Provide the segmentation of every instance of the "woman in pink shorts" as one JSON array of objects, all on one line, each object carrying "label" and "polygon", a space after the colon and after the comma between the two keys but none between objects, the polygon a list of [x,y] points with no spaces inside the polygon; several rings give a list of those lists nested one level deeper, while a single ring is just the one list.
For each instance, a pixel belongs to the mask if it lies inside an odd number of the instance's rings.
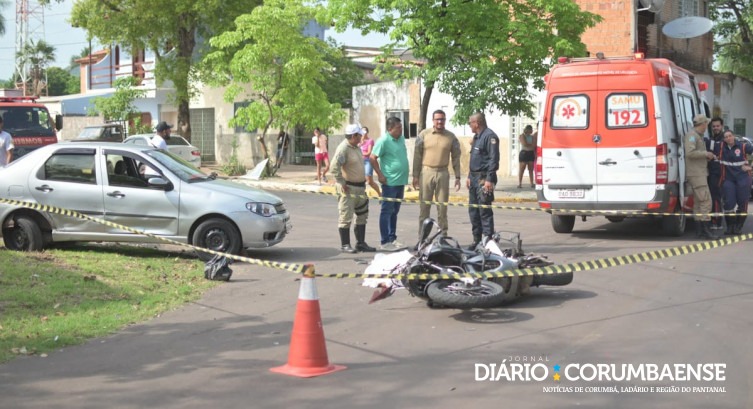
[{"label": "woman in pink shorts", "polygon": [[[316,127],[314,131],[314,135],[312,138],[312,142],[315,147],[315,159],[317,167],[317,180],[320,185],[323,181],[328,182],[326,175],[329,169],[329,161],[327,144],[328,142],[327,136],[321,132],[320,128]],[[324,164],[323,170],[322,167],[323,162]]]}]

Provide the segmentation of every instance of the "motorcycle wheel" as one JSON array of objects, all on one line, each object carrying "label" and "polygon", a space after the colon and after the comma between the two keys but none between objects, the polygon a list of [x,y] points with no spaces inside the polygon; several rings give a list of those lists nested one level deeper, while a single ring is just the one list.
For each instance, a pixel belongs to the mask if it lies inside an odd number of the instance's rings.
[{"label": "motorcycle wheel", "polygon": [[482,279],[477,286],[470,288],[463,288],[463,282],[455,280],[441,280],[433,282],[426,287],[426,293],[434,305],[442,305],[447,307],[460,309],[481,308],[491,308],[499,305],[505,300],[505,296],[503,287],[496,283]]},{"label": "motorcycle wheel", "polygon": [[532,286],[548,285],[551,286],[563,286],[569,284],[573,281],[573,275],[572,271],[567,273],[552,274],[540,275],[534,275],[533,278]]}]

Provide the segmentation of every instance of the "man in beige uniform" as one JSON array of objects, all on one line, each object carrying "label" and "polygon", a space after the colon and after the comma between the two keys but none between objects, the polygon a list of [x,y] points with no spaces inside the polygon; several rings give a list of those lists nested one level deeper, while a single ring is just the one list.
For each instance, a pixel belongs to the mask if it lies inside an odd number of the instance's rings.
[{"label": "man in beige uniform", "polygon": [[694,128],[686,133],[683,139],[685,156],[686,181],[691,185],[694,196],[694,204],[693,209],[696,226],[696,236],[715,239],[709,225],[712,206],[710,191],[708,185],[708,171],[707,167],[708,161],[714,159],[714,154],[706,150],[706,147],[703,136],[709,120],[704,114],[698,114],[693,119]]},{"label": "man in beige uniform", "polygon": [[[365,230],[369,207],[369,201],[365,192],[366,179],[362,151],[358,145],[365,131],[358,124],[351,124],[346,127],[346,137],[337,148],[332,160],[331,174],[335,177],[337,192],[339,194],[338,209],[339,214],[338,225],[341,242],[341,251],[346,253],[367,252],[375,252],[375,248],[368,246],[365,241]],[[350,244],[350,225],[354,218],[355,213],[355,224],[354,231],[357,243],[354,250]]]},{"label": "man in beige uniform", "polygon": [[[457,192],[460,188],[460,163],[461,149],[457,137],[451,132],[445,129],[446,115],[443,110],[437,110],[433,112],[433,128],[427,128],[419,134],[415,143],[413,165],[413,187],[419,190],[420,209],[419,220],[419,231],[424,220],[430,216],[431,205],[423,201],[448,202],[450,181],[448,167],[451,157],[453,170],[455,177],[455,187]],[[448,230],[447,205],[438,205],[438,222],[445,236]]]}]

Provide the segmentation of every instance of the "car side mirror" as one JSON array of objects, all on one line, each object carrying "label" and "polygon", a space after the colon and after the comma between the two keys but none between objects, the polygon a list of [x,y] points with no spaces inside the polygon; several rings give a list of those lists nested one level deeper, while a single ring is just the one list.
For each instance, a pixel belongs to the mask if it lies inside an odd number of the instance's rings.
[{"label": "car side mirror", "polygon": [[59,131],[63,128],[63,116],[59,114],[58,113],[55,117],[55,128],[58,132]]},{"label": "car side mirror", "polygon": [[147,181],[148,185],[151,187],[155,187],[160,188],[166,191],[170,191],[174,188],[173,187],[172,183],[168,180],[167,180],[162,177],[157,176],[155,177],[150,177]]}]

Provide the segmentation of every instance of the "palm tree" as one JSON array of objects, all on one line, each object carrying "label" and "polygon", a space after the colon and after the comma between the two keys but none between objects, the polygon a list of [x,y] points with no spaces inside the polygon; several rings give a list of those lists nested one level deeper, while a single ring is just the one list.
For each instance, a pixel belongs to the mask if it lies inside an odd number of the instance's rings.
[{"label": "palm tree", "polygon": [[70,60],[68,70],[70,70],[73,68],[78,66],[78,65],[75,61],[78,59],[83,58],[89,56],[91,52],[91,47],[87,46],[82,49],[82,51],[77,55],[73,55]]},{"label": "palm tree", "polygon": [[24,84],[25,88],[31,85],[30,90],[33,95],[40,95],[46,86],[46,82],[44,76],[46,66],[55,60],[55,48],[51,45],[43,40],[39,40],[35,43],[33,40],[24,45],[23,49],[19,52],[19,56],[28,62],[29,75],[31,80],[31,84]]},{"label": "palm tree", "polygon": [[[0,35],[6,34],[5,33],[5,18],[1,12],[0,14]],[[9,1],[5,0],[0,0],[0,9],[4,9],[5,8],[9,5]]]}]

